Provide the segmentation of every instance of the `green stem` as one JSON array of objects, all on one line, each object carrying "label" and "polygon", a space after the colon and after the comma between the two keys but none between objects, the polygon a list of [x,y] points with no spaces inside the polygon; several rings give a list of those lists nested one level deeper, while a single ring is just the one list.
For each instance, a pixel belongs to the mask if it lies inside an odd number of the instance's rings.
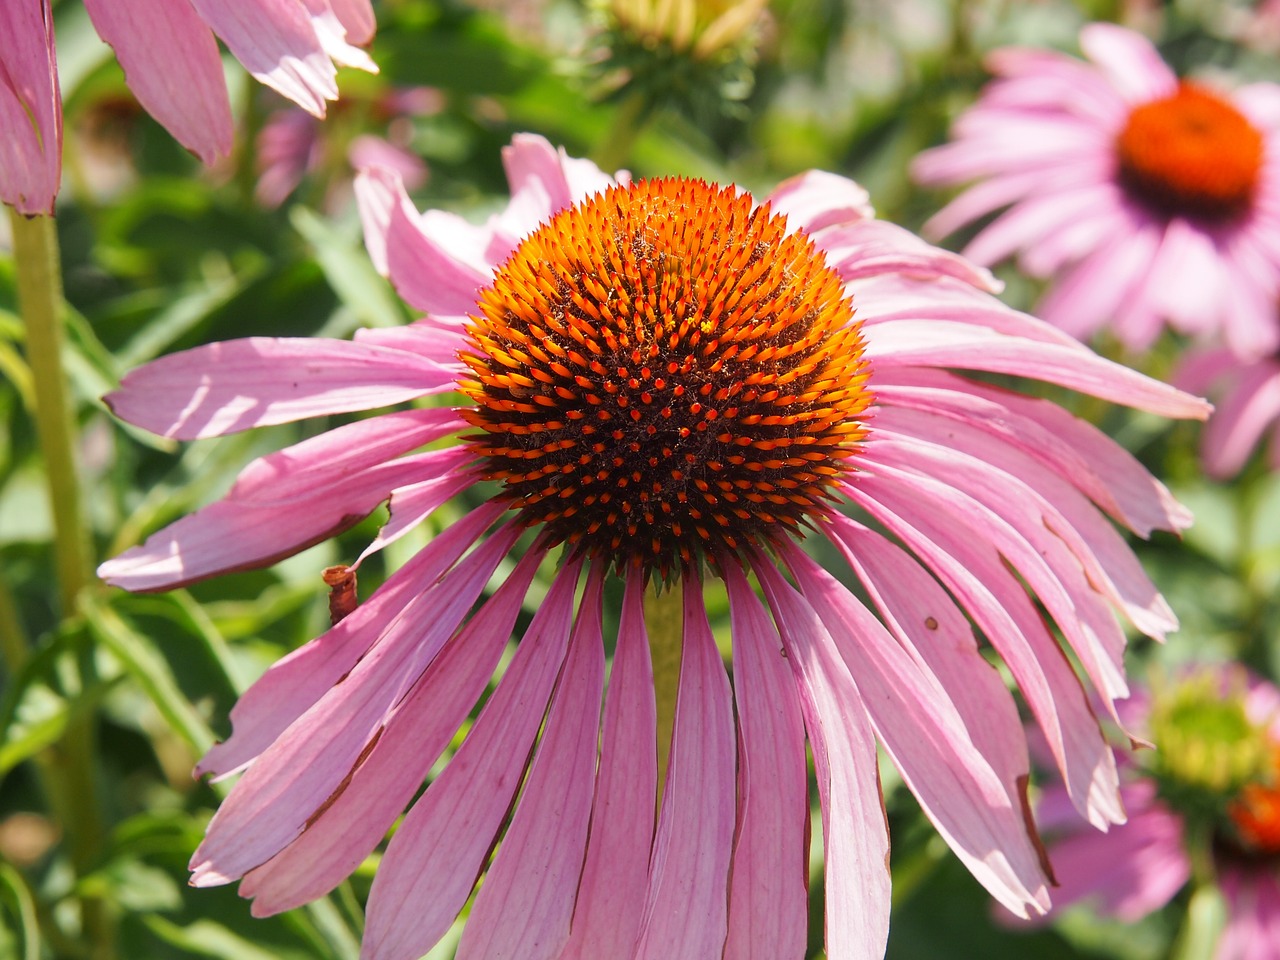
[{"label": "green stem", "polygon": [[674,724],[680,673],[683,631],[683,590],[678,580],[664,586],[656,579],[645,597],[644,612],[651,654],[657,712],[657,763],[658,767],[657,796],[660,802],[665,784]]},{"label": "green stem", "polygon": [[610,127],[594,152],[594,159],[600,169],[611,175],[626,164],[637,140],[652,113],[652,104],[644,92],[634,91],[625,97],[615,111]]},{"label": "green stem", "polygon": [[[93,581],[89,535],[82,516],[78,473],[74,457],[75,431],[62,363],[64,305],[56,224],[51,217],[26,218],[10,210],[19,308],[24,320],[27,358],[34,380],[36,428],[47,479],[54,532],[54,560],[63,617],[75,616],[79,596]],[[104,832],[96,776],[96,717],[87,709],[69,723],[61,740],[39,759],[44,782],[67,839],[67,848],[77,875],[83,877],[96,866],[103,849]],[[82,901],[83,934],[94,960],[108,960],[115,955],[114,923],[103,898],[86,894]],[[81,691],[92,683],[91,657],[81,658]]]}]

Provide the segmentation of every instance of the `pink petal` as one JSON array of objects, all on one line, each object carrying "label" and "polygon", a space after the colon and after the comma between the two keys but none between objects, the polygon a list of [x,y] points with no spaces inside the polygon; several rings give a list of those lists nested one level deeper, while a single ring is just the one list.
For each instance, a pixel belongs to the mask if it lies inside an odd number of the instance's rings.
[{"label": "pink petal", "polygon": [[313,28],[324,52],[337,64],[363,70],[370,73],[378,73],[378,67],[364,50],[348,42],[346,30],[328,0],[302,0],[311,20]]},{"label": "pink petal", "polygon": [[565,657],[574,610],[574,593],[582,564],[574,560],[560,572],[519,645],[508,670],[457,753],[411,809],[389,844],[371,888],[361,960],[416,960],[444,934],[466,902],[506,817]]},{"label": "pink petal", "polygon": [[1131,102],[1145,101],[1172,94],[1177,81],[1173,72],[1164,62],[1150,41],[1137,32],[1107,23],[1092,23],[1081,29],[1080,42],[1082,52],[1103,70],[1112,84]]},{"label": "pink petal", "polygon": [[523,960],[553,960],[567,942],[587,840],[594,779],[604,667],[601,620],[602,609],[601,566],[592,568],[559,684],[551,702],[543,734],[511,822],[471,910],[457,952],[457,960],[496,957],[519,957]]},{"label": "pink petal", "polygon": [[1113,755],[1104,740],[1080,684],[1021,584],[1008,572],[1001,557],[984,536],[976,536],[969,525],[956,522],[967,515],[921,501],[918,494],[902,491],[900,480],[883,481],[863,473],[858,483],[845,486],[845,493],[878,519],[922,560],[959,601],[1004,660],[1043,730],[1077,807],[1099,828],[1124,819],[1116,794],[1117,777]]},{"label": "pink petal", "polygon": [[382,407],[454,388],[452,372],[422,357],[407,352],[340,340],[254,337],[214,343],[162,357],[125,375],[120,388],[103,398],[118,417],[160,435],[180,439],[198,439],[311,417]]},{"label": "pink petal", "polygon": [[320,637],[300,647],[272,665],[262,677],[242,695],[232,709],[233,736],[210,749],[195,770],[197,776],[213,773],[215,781],[236,772],[264,751],[290,725],[350,672],[418,594],[426,592],[504,511],[505,504],[491,500],[449,526],[384,583],[366,602]]},{"label": "pink petal", "polygon": [[648,860],[654,837],[654,813],[656,806],[656,711],[651,664],[642,608],[644,581],[637,568],[629,568],[605,709],[602,748],[586,856],[568,944],[560,960],[595,960],[606,957],[629,957],[639,934],[648,882]]},{"label": "pink petal", "polygon": [[61,102],[54,45],[52,17],[48,0],[0,3],[0,130],[0,200],[25,215],[52,214],[61,178],[62,134]]},{"label": "pink petal", "polygon": [[1237,379],[1206,427],[1202,440],[1202,455],[1207,472],[1215,478],[1222,479],[1233,476],[1241,470],[1269,426],[1280,420],[1280,365],[1264,362],[1237,372]]},{"label": "pink petal", "polygon": [[516,524],[498,530],[435,585],[413,597],[369,652],[353,666],[349,674],[287,728],[253,763],[220,806],[192,860],[192,885],[207,886],[228,882],[263,864],[298,837],[364,760],[421,675],[467,614],[504,555],[522,532]]},{"label": "pink petal", "polygon": [[260,0],[251,4],[238,0],[188,0],[199,15],[226,44],[231,52],[253,76],[319,118],[325,115],[325,100],[337,100],[336,69],[321,44],[304,5],[296,0]]},{"label": "pink petal", "polygon": [[1222,869],[1220,878],[1221,888],[1227,901],[1228,911],[1227,925],[1216,949],[1214,960],[1280,960],[1280,882],[1271,870],[1240,865],[1232,869]]},{"label": "pink petal", "polygon": [[880,790],[875,742],[862,699],[842,659],[815,614],[766,558],[758,558],[752,565],[763,587],[795,675],[812,752],[822,808],[826,874],[826,949],[829,960],[882,960],[887,942],[890,908],[889,839]]},{"label": "pink petal", "polygon": [[474,486],[480,478],[477,471],[459,469],[472,458],[465,456],[459,458],[458,465],[452,472],[444,473],[427,480],[398,487],[391,491],[388,503],[389,518],[351,567],[356,569],[371,555],[399,539],[422,523],[442,504],[464,490]]},{"label": "pink petal", "polygon": [[232,117],[221,58],[214,36],[187,0],[86,0],[85,6],[99,35],[114,48],[129,86],[144,108],[172,133],[176,139],[208,165],[230,153],[233,140]]},{"label": "pink petal", "polygon": [[503,161],[510,187],[510,203],[498,220],[497,235],[489,252],[493,263],[503,260],[516,243],[552,217],[555,213],[608,188],[616,181],[588,160],[572,158],[561,148],[555,148],[542,135],[515,134],[510,145],[503,148]]},{"label": "pink petal", "polygon": [[451,410],[403,411],[349,424],[255,460],[246,467],[226,497],[184,517],[99,567],[98,575],[111,584],[137,592],[169,589],[220,573],[265,566],[326,539],[368,515],[396,487],[423,477],[454,483],[450,490],[467,484],[453,475],[473,458],[463,445],[400,459],[392,459],[455,430],[461,424]]},{"label": "pink petal", "polygon": [[376,28],[376,21],[370,0],[329,0],[329,4],[345,29],[348,39],[351,43],[363,46],[372,42]]},{"label": "pink petal", "polygon": [[849,224],[875,217],[867,191],[853,181],[841,176],[823,171],[812,170],[783,181],[765,199],[772,213],[786,216],[788,231],[813,233],[831,226]]},{"label": "pink petal", "polygon": [[802,551],[790,547],[782,556],[853,678],[878,737],[931,821],[969,870],[1004,905],[1020,915],[1047,910],[1049,899],[1037,840],[1028,830],[1030,816],[1019,782],[1001,779],[970,738],[967,725],[941,685],[893,639],[883,625],[843,586]]},{"label": "pink petal", "polygon": [[766,611],[736,564],[730,560],[723,565],[730,601],[735,688],[740,740],[738,781],[739,811],[731,873],[728,930],[723,960],[786,960],[805,956],[807,936],[808,808],[803,717],[792,673],[785,661],[780,638]]},{"label": "pink petal", "polygon": [[300,836],[264,865],[248,873],[238,889],[241,896],[254,899],[252,911],[255,916],[268,916],[298,906],[325,894],[353,872],[381,841],[386,831],[412,799],[434,762],[441,756],[483,692],[504,651],[534,573],[546,552],[529,550],[493,596],[446,645],[385,726],[375,745],[319,816],[311,820]]},{"label": "pink petal", "polygon": [[701,581],[687,575],[684,586],[683,649],[668,774],[652,857],[643,928],[633,960],[700,960],[721,955],[726,940],[728,872],[734,835],[736,747],[731,697],[727,676],[705,614]]},{"label": "pink petal", "polygon": [[821,235],[820,242],[828,263],[847,282],[888,273],[900,273],[924,279],[952,277],[979,289],[995,291],[1001,287],[987,270],[958,255],[927,244],[908,231],[884,221],[867,220],[852,225],[830,229]]}]

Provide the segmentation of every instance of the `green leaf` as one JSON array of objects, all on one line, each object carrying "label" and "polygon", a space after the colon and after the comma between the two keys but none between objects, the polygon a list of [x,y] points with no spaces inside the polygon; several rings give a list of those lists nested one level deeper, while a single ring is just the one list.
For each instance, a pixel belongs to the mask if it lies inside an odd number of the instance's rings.
[{"label": "green leaf", "polygon": [[37,919],[35,900],[20,873],[7,863],[0,861],[0,894],[5,901],[10,904],[12,914],[17,921],[15,932],[20,936],[23,947],[21,956],[23,960],[39,960],[41,953],[41,937]]},{"label": "green leaf", "polygon": [[313,211],[301,206],[291,208],[290,219],[294,227],[311,246],[325,277],[339,298],[352,312],[358,321],[373,327],[389,327],[404,324],[405,317],[386,280],[379,276],[364,249],[333,223],[324,219]]},{"label": "green leaf", "polygon": [[198,920],[187,926],[181,926],[154,914],[141,916],[142,922],[159,938],[172,945],[200,957],[207,957],[216,960],[280,960],[280,954],[263,949],[220,924],[209,920]]}]

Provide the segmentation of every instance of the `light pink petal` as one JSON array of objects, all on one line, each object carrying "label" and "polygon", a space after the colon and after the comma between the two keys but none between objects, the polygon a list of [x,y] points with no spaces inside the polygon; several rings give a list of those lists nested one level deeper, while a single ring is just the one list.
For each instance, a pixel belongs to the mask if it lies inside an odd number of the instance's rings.
[{"label": "light pink petal", "polygon": [[722,564],[730,598],[734,675],[740,741],[738,779],[739,813],[732,864],[727,939],[723,960],[797,960],[805,955],[807,935],[807,908],[808,808],[803,716],[791,669],[786,663],[777,630],[738,566],[731,560]]},{"label": "light pink petal", "polygon": [[793,547],[782,554],[801,590],[850,672],[881,743],[940,834],[975,877],[1004,905],[1019,915],[1047,910],[1049,899],[1038,843],[1029,832],[1029,810],[1022,792],[1026,785],[1001,779],[970,738],[966,723],[939,682],[892,637],[882,624],[842,585],[803,552]]},{"label": "light pink petal", "polygon": [[473,458],[464,454],[451,472],[443,473],[429,479],[398,487],[391,491],[388,506],[390,517],[370,543],[351,566],[356,569],[371,555],[399,539],[422,523],[443,503],[476,483],[480,476],[477,472],[460,469]]},{"label": "light pink petal", "polygon": [[412,306],[431,314],[466,315],[476,310],[476,301],[479,290],[491,283],[492,277],[457,259],[424,232],[407,201],[391,206],[386,236],[387,272],[397,291]]},{"label": "light pink petal", "polygon": [[352,169],[362,170],[379,166],[397,172],[409,190],[415,190],[423,186],[428,180],[428,168],[424,160],[413,150],[392,143],[382,137],[371,134],[361,134],[353,139],[347,149],[347,160]]},{"label": "light pink petal", "polygon": [[1202,440],[1202,455],[1207,472],[1220,480],[1233,476],[1241,470],[1268,427],[1280,420],[1280,364],[1260,363],[1238,372],[1236,381],[1215,412],[1205,429]]},{"label": "light pink petal", "polygon": [[376,21],[370,0],[328,0],[330,6],[345,30],[349,41],[354,44],[364,46],[372,41],[376,28]]},{"label": "light pink petal", "polygon": [[847,282],[888,273],[899,273],[926,279],[949,276],[983,290],[996,291],[1001,287],[988,271],[958,255],[930,245],[904,229],[883,221],[867,220],[853,225],[831,228],[820,235],[820,243],[828,263]]},{"label": "light pink petal", "polygon": [[461,424],[452,412],[439,409],[401,412],[345,425],[251,462],[224,498],[184,517],[99,567],[98,575],[111,584],[136,592],[169,589],[220,573],[265,566],[330,537],[368,515],[395,488],[420,478],[447,479],[472,458],[462,446],[399,459],[393,459],[457,429]]},{"label": "light pink petal", "polygon": [[416,960],[446,932],[469,897],[521,782],[527,761],[566,654],[574,610],[574,593],[582,564],[574,560],[560,572],[516,650],[512,663],[457,753],[406,816],[388,846],[370,891],[367,924],[361,952],[362,960]]},{"label": "light pink petal", "polygon": [[378,67],[364,50],[348,42],[346,29],[328,0],[301,0],[311,19],[313,28],[322,48],[329,57],[338,64],[363,70],[370,73],[378,73]]},{"label": "light pink petal", "polygon": [[0,3],[0,127],[5,133],[0,138],[0,200],[25,215],[52,214],[61,178],[62,136],[61,102],[54,45],[53,23],[48,0]]},{"label": "light pink petal", "polygon": [[220,806],[192,860],[192,885],[217,885],[238,878],[271,858],[296,839],[367,755],[391,715],[401,705],[434,657],[465,618],[495,569],[522,531],[511,523],[493,534],[432,587],[411,598],[371,650],[357,662],[343,681],[332,688],[279,736],[253,763]]},{"label": "light pink petal", "polygon": [[1128,406],[1171,417],[1205,419],[1212,407],[1204,401],[1081,348],[1009,337],[970,325],[941,321],[897,321],[876,325],[873,335],[868,334],[865,355],[873,362],[881,358],[890,363],[917,366],[955,367],[1038,379]]},{"label": "light pink petal", "polygon": [[1088,215],[1096,209],[1100,195],[1105,197],[1107,192],[1092,183],[1072,189],[1059,189],[1026,199],[1001,215],[979,233],[964,249],[964,255],[979,264],[988,265],[996,263],[1023,249],[1035,249],[1042,241],[1056,237],[1071,227],[1103,218]]},{"label": "light pink petal", "polygon": [[588,834],[604,673],[601,616],[602,612],[601,567],[592,568],[561,677],[550,706],[543,733],[512,820],[471,909],[456,955],[458,960],[483,960],[494,957],[518,957],[522,960],[553,960],[568,940]]},{"label": "light pink petal", "polygon": [[699,580],[689,575],[684,582],[683,648],[668,773],[652,857],[644,923],[633,960],[704,960],[721,955],[727,934],[727,889],[736,810],[736,743],[731,695],[727,675],[708,623]]},{"label": "light pink petal", "polygon": [[649,856],[654,837],[656,798],[656,710],[652,671],[642,606],[644,580],[637,568],[629,568],[604,714],[604,728],[587,851],[569,941],[560,960],[598,960],[605,957],[629,958],[640,930],[648,881]]},{"label": "light pink petal", "polygon": [[1238,865],[1221,871],[1221,889],[1227,901],[1228,911],[1227,924],[1214,955],[1215,960],[1280,960],[1280,882],[1273,871],[1261,866]]},{"label": "light pink petal", "polygon": [[103,398],[118,417],[154,433],[178,439],[198,439],[307,418],[387,406],[453,388],[453,371],[413,353],[346,341],[326,339],[254,337],[214,343],[162,357],[127,374],[118,389]]},{"label": "light pink petal", "polygon": [[845,486],[846,494],[877,518],[921,559],[957,599],[1004,660],[1043,731],[1078,809],[1100,828],[1125,818],[1116,796],[1117,775],[1113,756],[1104,739],[1078,680],[1019,581],[1009,573],[1002,558],[984,536],[959,523],[954,509],[921,502],[918,494],[902,491],[899,479],[883,481],[863,473],[858,483]]},{"label": "light pink petal", "polygon": [[867,191],[855,182],[839,175],[817,170],[812,170],[783,181],[765,198],[772,213],[786,216],[788,230],[813,233],[831,226],[853,223],[875,217]]},{"label": "light pink petal", "polygon": [[264,917],[298,906],[325,894],[352,873],[380,842],[388,828],[410,802],[433,764],[442,755],[484,690],[506,646],[529,585],[545,551],[528,551],[495,594],[441,650],[403,704],[394,711],[372,749],[316,819],[311,820],[301,835],[268,862],[247,874],[239,889],[240,896],[254,899],[252,913]]},{"label": "light pink petal", "polygon": [[1149,40],[1137,32],[1108,23],[1091,23],[1083,28],[1080,35],[1080,46],[1086,56],[1103,70],[1116,89],[1131,102],[1146,101],[1172,94],[1178,79]]},{"label": "light pink petal", "polygon": [[458,351],[465,343],[464,328],[452,318],[424,317],[410,323],[388,328],[359,328],[353,335],[353,340],[358,343],[415,353],[450,370],[456,376],[465,372],[467,368],[458,357]]},{"label": "light pink petal", "polygon": [[825,858],[825,947],[830,960],[882,960],[886,948],[890,909],[889,839],[880,789],[875,741],[863,702],[847,667],[815,614],[767,559],[757,557],[752,565],[764,589],[796,679],[812,753],[822,809]]},{"label": "light pink petal", "polygon": [[1222,254],[1208,235],[1182,218],[1172,218],[1166,227],[1158,250],[1150,269],[1142,295],[1150,301],[1152,310],[1168,320],[1177,331],[1190,335],[1205,332],[1217,325],[1218,311],[1226,293],[1225,287],[1228,281]]},{"label": "light pink petal", "polygon": [[1219,381],[1242,366],[1242,362],[1227,348],[1217,347],[1206,349],[1196,349],[1185,351],[1179,359],[1178,364],[1170,378],[1171,382],[1180,389],[1196,394],[1207,395]]},{"label": "light pink petal", "polygon": [[514,136],[510,145],[503,148],[503,161],[510,187],[511,198],[508,206],[498,219],[496,236],[488,254],[495,263],[504,259],[517,242],[527,236],[561,210],[611,186],[615,181],[589,161],[569,157],[562,148],[555,148],[541,135],[523,133]]},{"label": "light pink petal", "polygon": [[367,601],[321,636],[274,663],[259,680],[242,695],[232,709],[233,736],[210,749],[195,770],[197,776],[213,774],[215,780],[234,773],[263,752],[282,732],[345,676],[400,615],[413,598],[428,590],[505,510],[505,505],[491,500],[449,526],[384,583]]},{"label": "light pink petal", "polygon": [[99,35],[114,48],[129,86],[143,107],[173,134],[176,139],[208,165],[230,153],[233,140],[233,124],[221,58],[214,36],[187,0],[86,0],[85,6]]},{"label": "light pink petal", "polygon": [[325,115],[325,101],[337,99],[336,70],[322,46],[304,5],[296,0],[262,0],[248,4],[240,0],[188,0],[200,16],[226,44],[232,53],[253,76],[318,117]]}]

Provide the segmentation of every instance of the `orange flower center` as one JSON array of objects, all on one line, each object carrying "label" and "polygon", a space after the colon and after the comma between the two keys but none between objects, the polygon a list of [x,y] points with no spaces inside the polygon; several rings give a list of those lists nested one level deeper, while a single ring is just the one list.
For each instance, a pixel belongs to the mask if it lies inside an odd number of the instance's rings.
[{"label": "orange flower center", "polygon": [[1233,105],[1203,87],[1183,81],[1173,95],[1135,107],[1117,140],[1120,180],[1131,195],[1163,216],[1185,216],[1217,223],[1235,218],[1247,210],[1253,198],[1263,160],[1263,136]]},{"label": "orange flower center", "polygon": [[[1271,855],[1280,854],[1280,780],[1274,779],[1269,783],[1252,783],[1245,786],[1237,798],[1228,806],[1228,814],[1243,845],[1252,853]],[[1273,777],[1280,777],[1280,748],[1274,754]]]},{"label": "orange flower center", "polygon": [[549,536],[616,563],[638,563],[662,571],[795,533],[804,520],[823,514],[864,430],[860,417],[870,402],[860,331],[841,280],[806,236],[786,233],[785,221],[736,191],[692,180],[662,179],[615,187],[557,215],[522,242],[481,295],[462,357],[473,374],[460,387],[477,405],[463,415],[483,432],[468,438],[484,462],[487,477],[504,483],[503,494],[531,525],[544,525]]}]

